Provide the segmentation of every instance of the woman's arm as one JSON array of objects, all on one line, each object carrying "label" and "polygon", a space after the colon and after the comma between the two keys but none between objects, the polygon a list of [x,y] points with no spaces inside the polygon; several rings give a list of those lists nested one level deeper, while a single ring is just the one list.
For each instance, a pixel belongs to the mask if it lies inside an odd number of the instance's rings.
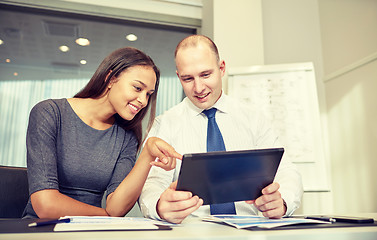
[{"label": "woman's arm", "polygon": [[[141,153],[134,167],[113,193],[108,195],[106,205],[106,212],[111,216],[124,216],[134,205],[140,194],[149,172],[152,165],[160,167],[166,170],[171,170],[175,168],[176,163],[175,158],[182,159],[182,155],[178,154],[171,146],[164,141],[156,137],[152,137],[147,140]],[[156,157],[160,160],[155,161]]]},{"label": "woman's arm", "polygon": [[44,189],[46,190],[37,191],[31,195],[31,200],[34,211],[36,212],[39,218],[58,218],[64,216],[101,216],[108,216],[105,209],[97,207],[81,202],[62,194],[56,189]]},{"label": "woman's arm", "polygon": [[[183,158],[173,148],[161,139],[153,137],[148,139],[135,165],[131,171],[114,192],[107,197],[106,209],[94,206],[81,202],[62,194],[57,189],[46,189],[35,192],[31,195],[31,200],[33,208],[39,218],[58,218],[64,216],[72,216],[76,215],[91,216],[124,216],[133,207],[139,196],[152,165],[160,167],[166,170],[174,169],[176,163],[175,158]],[[156,157],[160,160],[155,161]]]}]

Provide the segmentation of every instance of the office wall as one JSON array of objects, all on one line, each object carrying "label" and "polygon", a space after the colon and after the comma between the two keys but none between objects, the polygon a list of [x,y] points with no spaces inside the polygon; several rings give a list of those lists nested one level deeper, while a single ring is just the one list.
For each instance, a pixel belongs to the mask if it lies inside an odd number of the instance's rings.
[{"label": "office wall", "polygon": [[321,30],[324,73],[324,81],[326,93],[328,124],[331,154],[331,165],[333,184],[334,208],[335,212],[377,212],[377,150],[376,146],[377,140],[377,19],[377,0],[341,0],[335,1],[319,0],[319,9],[321,24]]},{"label": "office wall", "polygon": [[[275,64],[305,62],[313,62],[315,70],[318,98],[320,111],[322,134],[322,145],[324,148],[326,165],[325,174],[330,174],[330,160],[328,139],[325,88],[323,81],[323,61],[319,13],[317,0],[287,0],[283,1],[265,0],[262,3],[263,26],[264,42],[265,64]],[[332,201],[333,203],[332,192],[304,192],[302,205],[298,212],[301,213],[309,213],[332,212],[333,208]],[[331,186],[331,176],[329,185]]]},{"label": "office wall", "polygon": [[316,0],[288,0],[282,1],[264,0],[262,5],[265,52],[265,64],[310,61],[315,63],[320,106],[327,138],[325,138],[330,166],[332,182],[332,191],[330,195],[326,193],[304,193],[303,212],[322,212],[333,211],[337,213],[375,212],[377,208],[377,198],[376,177],[377,164],[375,160],[377,153],[375,146],[377,135],[377,98],[375,92],[377,88],[377,65],[376,61],[377,51],[377,1],[371,0],[344,0],[340,1]]},{"label": "office wall", "polygon": [[216,43],[219,49],[221,49],[220,54],[223,59],[225,59],[228,67],[241,66],[259,65],[264,63],[262,18],[261,5],[261,0],[238,0],[234,3],[230,5],[228,0],[215,0],[213,6],[213,39]]}]

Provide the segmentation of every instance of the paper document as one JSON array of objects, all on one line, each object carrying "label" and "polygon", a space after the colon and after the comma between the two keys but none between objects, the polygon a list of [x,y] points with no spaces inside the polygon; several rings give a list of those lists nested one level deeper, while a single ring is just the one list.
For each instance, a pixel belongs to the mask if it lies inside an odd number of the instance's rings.
[{"label": "paper document", "polygon": [[164,222],[152,220],[147,218],[121,217],[117,217],[87,216],[66,216],[62,218],[69,218],[72,220],[68,223],[59,223],[54,226],[54,231],[90,231],[113,230],[156,230],[161,229],[161,224],[168,227],[163,229],[168,229],[169,224]]},{"label": "paper document", "polygon": [[225,223],[229,225],[240,229],[243,228],[255,227],[264,228],[272,228],[290,225],[299,224],[321,223],[325,224],[329,224],[331,222],[327,222],[310,219],[296,218],[291,218],[271,219],[263,217],[251,215],[212,215],[201,219],[204,221],[223,223]]}]

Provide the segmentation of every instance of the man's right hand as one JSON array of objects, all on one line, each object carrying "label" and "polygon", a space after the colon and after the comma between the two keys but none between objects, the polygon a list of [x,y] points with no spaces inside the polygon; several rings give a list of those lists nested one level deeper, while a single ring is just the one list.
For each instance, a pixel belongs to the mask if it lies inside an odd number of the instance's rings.
[{"label": "man's right hand", "polygon": [[199,208],[203,204],[203,200],[196,196],[192,196],[192,192],[182,191],[176,191],[177,181],[176,181],[171,184],[169,188],[164,191],[161,195],[159,200],[157,204],[157,212],[161,218],[169,222],[176,223],[181,223],[186,217]]}]

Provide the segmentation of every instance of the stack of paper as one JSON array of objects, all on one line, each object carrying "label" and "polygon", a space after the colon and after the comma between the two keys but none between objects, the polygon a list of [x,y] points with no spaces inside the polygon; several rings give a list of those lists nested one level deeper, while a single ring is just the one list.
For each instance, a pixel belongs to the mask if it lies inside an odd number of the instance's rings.
[{"label": "stack of paper", "polygon": [[291,218],[271,219],[263,217],[252,215],[242,216],[244,215],[212,215],[201,220],[212,222],[225,223],[231,226],[238,228],[248,228],[252,227],[267,228],[272,228],[290,225],[301,224],[307,224],[314,223],[318,224],[319,223],[328,224],[331,222],[327,222],[310,219],[298,218]]},{"label": "stack of paper", "polygon": [[95,216],[91,217],[85,216],[66,216],[62,218],[69,218],[72,220],[68,223],[59,223],[54,226],[54,231],[87,231],[110,230],[156,230],[161,228],[158,226],[164,225],[169,226],[169,224],[161,221],[156,221],[146,218],[117,217],[107,217]]}]

